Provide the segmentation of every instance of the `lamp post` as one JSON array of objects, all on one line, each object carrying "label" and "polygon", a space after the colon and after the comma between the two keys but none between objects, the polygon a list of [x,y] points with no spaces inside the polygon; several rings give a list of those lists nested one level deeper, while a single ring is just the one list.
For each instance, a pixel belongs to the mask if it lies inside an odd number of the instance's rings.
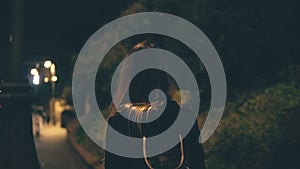
[{"label": "lamp post", "polygon": [[[32,75],[32,84],[36,85],[36,86],[40,84],[40,80],[43,76],[43,79],[44,83],[51,83],[51,97],[49,103],[50,114],[51,122],[52,120],[53,124],[56,124],[55,105],[56,98],[55,93],[55,83],[57,82],[58,78],[56,75],[56,66],[52,61],[48,60],[43,63],[43,67],[40,68],[39,63],[37,63],[35,67],[30,70],[30,74]],[[40,74],[40,72],[41,72],[42,76]],[[39,69],[41,70],[43,71],[40,71],[39,70]],[[36,89],[37,91],[37,88]]]},{"label": "lamp post", "polygon": [[50,113],[53,124],[56,124],[55,106],[55,84],[58,79],[58,77],[56,75],[56,68],[55,64],[51,61],[48,60],[44,62],[44,68],[50,70],[50,74],[49,75],[44,77],[44,82],[46,83],[51,82],[51,88],[52,96],[50,100]]}]

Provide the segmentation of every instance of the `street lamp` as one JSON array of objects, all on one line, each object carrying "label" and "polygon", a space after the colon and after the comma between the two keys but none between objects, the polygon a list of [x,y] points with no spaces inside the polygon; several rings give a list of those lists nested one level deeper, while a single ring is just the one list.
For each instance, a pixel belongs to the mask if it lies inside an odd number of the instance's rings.
[{"label": "street lamp", "polygon": [[49,78],[48,77],[44,77],[44,82],[47,83],[49,82]]},{"label": "street lamp", "polygon": [[52,63],[52,62],[48,60],[44,62],[44,67],[46,68],[50,68],[50,67]]},{"label": "street lamp", "polygon": [[35,85],[39,85],[40,81],[40,78],[39,73],[37,68],[33,68],[30,70],[30,73],[33,77],[33,81],[31,82]]},{"label": "street lamp", "polygon": [[56,67],[54,63],[48,60],[44,62],[44,68],[49,69],[50,69],[50,75],[48,74],[49,75],[44,77],[44,82],[46,83],[51,82],[52,90],[52,97],[55,98],[55,83],[58,79],[58,77],[56,75]]},{"label": "street lamp", "polygon": [[37,74],[38,74],[38,72],[37,68],[32,68],[30,71],[31,75],[33,75],[33,76]]},{"label": "street lamp", "polygon": [[[40,65],[38,62],[35,66],[35,67],[30,70],[30,74],[33,76],[32,81],[33,84],[35,85],[39,85],[40,83],[40,79],[41,77],[39,73],[41,72],[43,79],[44,82],[47,83],[51,82],[51,93],[52,93],[49,105],[50,110],[50,114],[53,124],[57,123],[56,122],[55,107],[55,82],[59,81],[58,80],[58,78],[56,75],[56,66],[52,61],[48,60],[46,60],[43,64],[44,67],[40,67]],[[41,70],[43,71],[39,71],[39,69]],[[37,93],[37,89],[36,87],[36,91]]]},{"label": "street lamp", "polygon": [[56,68],[55,64],[51,61],[48,60],[44,62],[44,68],[49,69],[50,69],[50,76],[46,77],[44,77],[44,82],[46,83],[51,82],[52,96],[51,100],[50,101],[50,112],[52,117],[53,123],[54,124],[56,123],[55,106],[55,83],[58,79],[58,77],[56,75]]}]

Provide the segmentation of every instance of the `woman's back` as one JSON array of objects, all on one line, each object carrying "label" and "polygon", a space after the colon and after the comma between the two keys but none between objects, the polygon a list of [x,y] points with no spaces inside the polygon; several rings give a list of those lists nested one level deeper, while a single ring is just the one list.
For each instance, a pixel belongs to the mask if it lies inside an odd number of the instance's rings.
[{"label": "woman's back", "polygon": [[[129,158],[123,157],[106,152],[106,156],[105,163],[106,169],[122,168],[135,169],[146,169],[150,168],[148,165],[152,166],[152,168],[163,168],[174,169],[181,163],[182,155],[184,159],[183,159],[181,167],[187,167],[191,168],[204,169],[204,159],[202,146],[197,141],[200,134],[197,122],[194,126],[190,132],[182,141],[183,145],[181,149],[180,135],[178,135],[178,144],[170,150],[162,153],[156,156],[148,158]],[[180,109],[179,105],[175,101],[168,100],[164,111],[159,118],[149,123],[145,123],[141,124],[136,122],[130,121],[119,113],[115,113],[114,115],[110,117],[108,121],[109,125],[119,132],[125,135],[130,137],[143,138],[147,140],[148,137],[152,137],[162,133],[170,127],[176,119]],[[143,105],[139,105],[124,109],[125,113],[129,113],[133,116],[137,116],[137,118],[143,118],[153,112],[145,110],[146,111],[138,111],[147,106],[149,110],[148,103]],[[107,144],[110,144],[109,140],[110,138],[108,130],[107,132]],[[141,147],[146,155],[147,153],[147,147]],[[159,146],[164,146],[162,145],[156,145]]]}]

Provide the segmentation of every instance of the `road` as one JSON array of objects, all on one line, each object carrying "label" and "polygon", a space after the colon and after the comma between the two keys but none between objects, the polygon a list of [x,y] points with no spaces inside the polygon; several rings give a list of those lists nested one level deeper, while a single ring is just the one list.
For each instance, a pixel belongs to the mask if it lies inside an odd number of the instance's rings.
[{"label": "road", "polygon": [[48,125],[50,126],[44,126],[41,130],[41,135],[39,138],[35,138],[35,143],[40,163],[41,167],[41,169],[86,169],[77,155],[71,148],[66,139],[67,135],[66,130],[62,128],[58,125],[54,126],[52,125]]}]

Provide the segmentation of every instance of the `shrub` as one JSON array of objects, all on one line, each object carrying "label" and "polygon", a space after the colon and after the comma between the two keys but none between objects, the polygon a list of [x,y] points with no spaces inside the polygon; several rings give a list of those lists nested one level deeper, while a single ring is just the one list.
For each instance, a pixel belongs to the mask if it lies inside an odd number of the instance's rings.
[{"label": "shrub", "polygon": [[[260,92],[252,93],[248,95],[248,98],[243,97],[238,99],[234,102],[228,103],[230,105],[230,109],[226,108],[226,115],[221,121],[215,133],[204,146],[207,152],[207,165],[209,169],[215,169],[230,168],[234,169],[239,168],[248,169],[257,168],[255,169],[264,168],[286,168],[287,159],[289,164],[294,162],[292,157],[286,158],[286,150],[294,150],[291,154],[295,153],[295,147],[290,147],[286,144],[287,140],[284,138],[289,138],[292,143],[299,142],[299,137],[294,131],[298,129],[295,126],[297,120],[299,120],[299,114],[297,111],[300,106],[300,88],[292,83],[279,83]],[[284,144],[286,147],[282,148]],[[246,100],[243,102],[240,100]]]}]

